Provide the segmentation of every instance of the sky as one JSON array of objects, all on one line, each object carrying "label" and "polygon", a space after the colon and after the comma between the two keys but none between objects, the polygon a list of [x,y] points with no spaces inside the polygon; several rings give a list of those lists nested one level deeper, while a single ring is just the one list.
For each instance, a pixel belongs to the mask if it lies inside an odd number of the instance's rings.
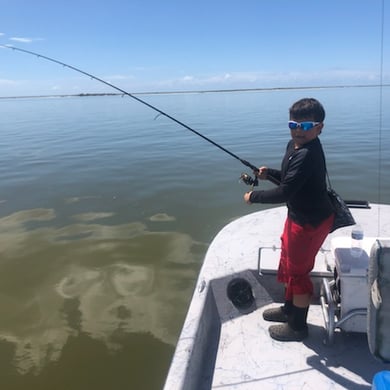
[{"label": "sky", "polygon": [[[0,45],[11,45],[47,56],[71,65],[105,80],[131,93],[144,92],[178,91],[347,85],[367,85],[390,82],[390,0],[380,0],[162,0],[0,0]],[[69,69],[30,55],[0,47],[0,97],[115,92],[106,86]]]}]

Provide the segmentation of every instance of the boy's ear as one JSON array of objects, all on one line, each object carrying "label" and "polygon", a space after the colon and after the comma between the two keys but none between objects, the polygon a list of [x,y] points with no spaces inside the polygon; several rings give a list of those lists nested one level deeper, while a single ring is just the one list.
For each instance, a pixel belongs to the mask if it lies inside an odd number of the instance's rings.
[{"label": "boy's ear", "polygon": [[318,125],[317,135],[320,135],[322,132],[322,128],[323,130],[324,124],[322,123]]}]

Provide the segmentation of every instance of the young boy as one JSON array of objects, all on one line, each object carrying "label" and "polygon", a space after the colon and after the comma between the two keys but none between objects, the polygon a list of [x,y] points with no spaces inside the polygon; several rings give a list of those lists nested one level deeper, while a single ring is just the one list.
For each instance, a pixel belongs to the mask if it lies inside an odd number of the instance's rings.
[{"label": "young boy", "polygon": [[304,98],[294,103],[290,109],[290,120],[288,124],[291,132],[291,139],[287,145],[286,152],[282,162],[281,170],[272,169],[267,167],[260,167],[257,176],[261,179],[275,179],[280,182],[278,187],[268,190],[252,191],[245,194],[244,199],[248,204],[255,203],[287,203],[288,212],[281,238],[281,255],[277,277],[279,282],[284,283],[285,287],[285,302],[282,307],[265,310],[263,316],[265,320],[283,323],[269,327],[270,337],[280,341],[301,341],[308,336],[307,316],[313,289],[309,274],[314,267],[315,257],[328,234],[332,225],[334,217],[332,206],[327,194],[325,156],[319,138],[324,125],[325,111],[320,102],[312,98]]}]

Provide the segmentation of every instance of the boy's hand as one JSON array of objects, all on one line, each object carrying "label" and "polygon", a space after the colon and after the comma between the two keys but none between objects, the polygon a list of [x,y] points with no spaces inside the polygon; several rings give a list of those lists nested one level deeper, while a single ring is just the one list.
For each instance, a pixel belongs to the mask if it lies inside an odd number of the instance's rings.
[{"label": "boy's hand", "polygon": [[250,202],[250,198],[251,194],[253,191],[251,191],[244,194],[244,201],[248,204],[253,204]]},{"label": "boy's hand", "polygon": [[266,180],[267,178],[268,171],[268,167],[264,166],[261,166],[257,172],[255,172],[256,177],[257,177],[262,180]]}]

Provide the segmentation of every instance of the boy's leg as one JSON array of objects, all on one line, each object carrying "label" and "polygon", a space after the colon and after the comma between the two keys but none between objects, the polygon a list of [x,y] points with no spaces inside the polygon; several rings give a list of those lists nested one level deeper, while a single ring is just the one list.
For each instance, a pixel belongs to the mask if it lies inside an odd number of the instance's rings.
[{"label": "boy's leg", "polygon": [[264,320],[274,322],[288,322],[288,316],[291,312],[292,306],[292,296],[287,296],[287,284],[288,280],[287,273],[287,250],[284,237],[286,236],[289,229],[290,221],[287,217],[284,225],[284,229],[282,234],[280,238],[281,240],[281,253],[279,262],[278,273],[277,278],[278,282],[284,283],[285,287],[285,301],[283,305],[279,307],[267,309],[263,312],[263,316]]},{"label": "boy's leg", "polygon": [[301,341],[308,335],[307,320],[308,309],[313,291],[313,286],[309,275],[314,266],[315,257],[319,250],[329,231],[330,227],[333,222],[333,215],[319,226],[314,228],[310,226],[301,227],[290,220],[286,221],[285,228],[282,239],[282,247],[285,246],[285,256],[283,269],[279,268],[278,278],[280,281],[288,279],[286,294],[286,299],[292,296],[292,302],[291,311],[285,324],[272,326],[269,329],[271,337],[281,341]]}]

